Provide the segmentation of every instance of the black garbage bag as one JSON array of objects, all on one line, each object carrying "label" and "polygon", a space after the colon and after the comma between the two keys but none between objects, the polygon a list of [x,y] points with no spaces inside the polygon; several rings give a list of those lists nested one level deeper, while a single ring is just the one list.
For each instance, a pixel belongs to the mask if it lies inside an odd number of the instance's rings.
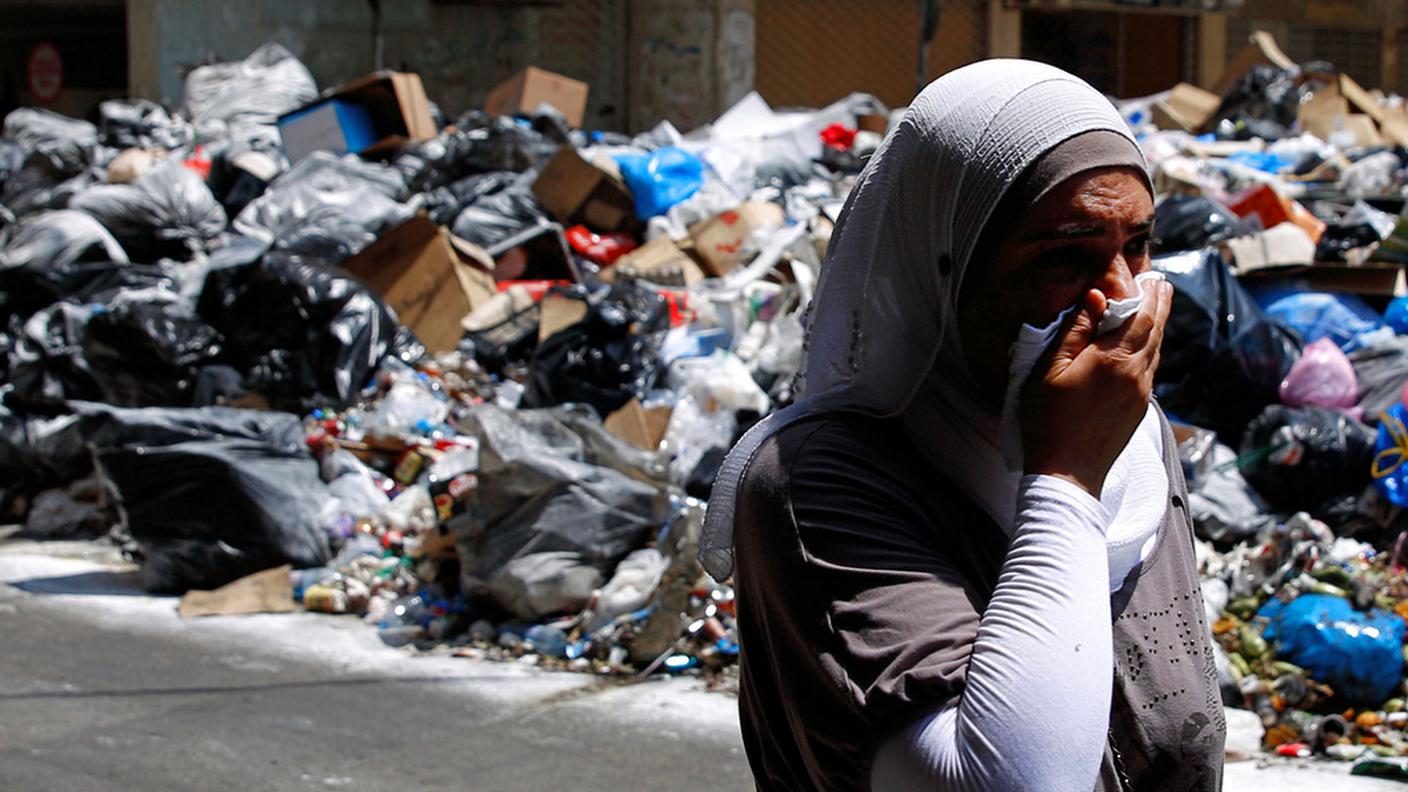
[{"label": "black garbage bag", "polygon": [[508,172],[498,172],[469,176],[438,188],[424,195],[423,206],[433,221],[440,225],[451,225],[464,208],[485,197],[509,188],[518,178],[515,174]]},{"label": "black garbage bag", "polygon": [[1395,336],[1382,340],[1374,345],[1357,349],[1349,355],[1360,389],[1357,405],[1362,411],[1364,420],[1371,424],[1377,424],[1382,414],[1390,407],[1401,402],[1404,385],[1408,383],[1408,336]]},{"label": "black garbage bag", "polygon": [[[1229,119],[1235,122],[1241,118],[1243,128],[1248,128],[1246,122],[1255,121],[1268,121],[1285,130],[1294,126],[1297,120],[1303,89],[1291,72],[1269,65],[1256,65],[1239,79],[1224,95],[1212,118],[1218,121]],[[1275,137],[1265,139],[1279,139],[1284,133]]]},{"label": "black garbage bag", "polygon": [[1154,391],[1166,410],[1188,423],[1213,429],[1224,439],[1240,438],[1247,422],[1267,405],[1279,401],[1279,384],[1298,357],[1302,344],[1292,331],[1263,314],[1247,291],[1236,280],[1217,251],[1209,250],[1156,257],[1152,264],[1173,283],[1175,290],[1171,312],[1165,331]]},{"label": "black garbage bag", "polygon": [[657,353],[660,334],[668,328],[668,311],[663,299],[657,293],[633,284],[620,284],[592,295],[583,286],[559,287],[553,293],[587,302],[587,315],[579,322],[548,337],[537,348],[530,363],[529,377],[522,404],[527,407],[545,407],[572,402],[590,405],[603,418],[634,398],[641,398],[653,387],[661,369]]},{"label": "black garbage bag", "polygon": [[1345,255],[1348,251],[1380,242],[1382,238],[1374,227],[1369,222],[1349,225],[1331,225],[1326,228],[1317,244],[1315,256],[1315,261],[1346,261]]},{"label": "black garbage bag", "polygon": [[221,63],[197,67],[188,73],[183,88],[183,105],[197,128],[213,122],[247,122],[272,125],[279,116],[297,109],[317,99],[317,85],[307,67],[282,45],[270,42],[262,45],[241,61]]},{"label": "black garbage bag", "polygon": [[482,592],[487,582],[513,559],[534,553],[558,551],[578,553],[583,561],[608,575],[618,561],[643,543],[664,522],[669,510],[665,486],[623,473],[593,451],[593,444],[575,431],[569,418],[581,408],[562,407],[549,410],[506,410],[487,403],[474,408],[459,428],[481,440],[479,484],[465,513],[453,519],[464,590],[468,593]]},{"label": "black garbage bag", "polygon": [[2,193],[5,186],[9,179],[21,169],[24,163],[26,156],[24,149],[18,144],[7,140],[0,140],[0,193]]},{"label": "black garbage bag", "polygon": [[222,339],[217,331],[171,302],[122,302],[112,309],[97,311],[88,322],[83,344],[83,351],[90,369],[102,389],[104,401],[121,406],[186,406],[191,404],[198,369],[217,360],[222,352]]},{"label": "black garbage bag", "polygon": [[91,214],[113,233],[133,260],[152,262],[165,258],[188,260],[224,231],[228,222],[225,212],[201,177],[172,157],[151,168],[134,183],[96,186],[75,197],[69,207]]},{"label": "black garbage bag", "polygon": [[92,315],[91,308],[67,302],[59,302],[12,326],[13,347],[10,351],[8,362],[8,380],[15,395],[28,400],[44,401],[102,398],[103,393],[83,351],[83,342],[87,325]]},{"label": "black garbage bag", "polygon": [[70,176],[81,172],[94,162],[99,141],[98,130],[93,124],[39,108],[18,108],[4,117],[3,138],[17,144],[31,156],[38,156],[56,173]]},{"label": "black garbage bag", "polygon": [[76,261],[106,261],[125,263],[129,260],[124,249],[102,224],[86,213],[72,210],[58,210],[32,214],[7,231],[0,252],[0,269],[24,266],[43,268],[62,268]]},{"label": "black garbage bag", "polygon": [[1270,505],[1283,512],[1314,511],[1323,503],[1339,497],[1359,494],[1370,482],[1370,469],[1376,435],[1370,428],[1338,411],[1319,407],[1292,408],[1281,405],[1270,405],[1248,425],[1240,449],[1244,477]]},{"label": "black garbage bag", "polygon": [[486,328],[467,332],[459,344],[460,351],[472,357],[486,372],[496,375],[502,375],[506,368],[528,364],[537,345],[540,314],[539,305],[535,303],[530,306],[499,323]]},{"label": "black garbage bag", "polygon": [[1169,253],[1183,251],[1198,250],[1221,241],[1246,234],[1253,231],[1228,208],[1209,198],[1176,193],[1170,195],[1159,203],[1153,233],[1157,253]]},{"label": "black garbage bag", "polygon": [[101,102],[98,107],[98,132],[103,144],[117,149],[142,148],[176,149],[189,144],[193,136],[193,131],[188,123],[181,119],[172,117],[162,105],[145,99],[109,100]]},{"label": "black garbage bag", "polygon": [[70,175],[55,171],[46,158],[36,153],[28,156],[19,170],[7,180],[0,194],[0,217],[7,213],[15,218],[21,218],[38,211],[66,208],[74,197],[102,181],[102,171],[98,168],[89,168]]},{"label": "black garbage bag", "polygon": [[266,397],[275,407],[300,412],[319,406],[345,406],[353,402],[388,354],[414,360],[423,350],[408,331],[399,327],[393,313],[366,286],[338,268],[276,250],[255,263],[210,272],[199,300],[197,313],[226,339],[226,360],[245,375],[247,388]]},{"label": "black garbage bag", "polygon": [[0,269],[0,321],[11,327],[17,319],[21,321],[62,300],[74,304],[106,303],[122,290],[156,288],[175,292],[176,285],[171,276],[158,267],[103,261],[80,261],[52,266],[36,263]]},{"label": "black garbage bag", "polygon": [[544,212],[523,180],[519,180],[513,185],[478,198],[463,209],[453,221],[452,228],[454,235],[478,245],[491,253],[505,242],[534,229],[552,224],[552,220]]},{"label": "black garbage bag", "polygon": [[509,117],[490,117],[479,111],[472,111],[460,119],[456,126],[443,132],[437,137],[418,144],[398,157],[395,164],[407,176],[407,184],[413,192],[428,192],[471,175],[498,172],[518,173],[540,167],[550,159],[565,139],[565,131],[545,120],[542,126],[546,132],[519,124]]},{"label": "black garbage bag", "polygon": [[402,202],[407,193],[402,175],[391,167],[320,151],[309,154],[275,180],[266,193],[248,203],[231,224],[236,232],[262,241],[273,248],[334,264],[361,251],[384,231],[410,219],[415,208]]},{"label": "black garbage bag", "polygon": [[[144,585],[151,591],[177,593],[193,588],[214,588],[254,572],[287,563],[299,568],[321,566],[331,558],[327,535],[319,523],[319,513],[332,495],[319,476],[317,464],[301,441],[297,415],[263,413],[269,432],[263,437],[211,437],[164,444],[146,444],[133,440],[118,446],[98,446],[95,455],[100,474],[117,492],[127,530],[141,548]],[[198,421],[200,412],[222,408],[183,411]],[[287,442],[297,433],[299,442]]]}]

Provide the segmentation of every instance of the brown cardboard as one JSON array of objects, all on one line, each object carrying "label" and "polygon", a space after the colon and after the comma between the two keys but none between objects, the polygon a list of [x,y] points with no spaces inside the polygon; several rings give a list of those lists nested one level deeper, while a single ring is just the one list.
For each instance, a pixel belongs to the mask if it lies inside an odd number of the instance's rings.
[{"label": "brown cardboard", "polygon": [[495,289],[492,275],[484,269],[485,255],[471,253],[474,246],[462,240],[455,240],[450,233],[423,216],[418,216],[388,231],[360,253],[342,263],[343,268],[363,281],[395,310],[401,323],[411,329],[431,353],[454,350],[463,334],[461,319],[493,296]]},{"label": "brown cardboard", "polygon": [[1249,37],[1249,41],[1228,61],[1223,73],[1211,90],[1219,96],[1226,95],[1231,86],[1254,66],[1261,64],[1272,65],[1285,70],[1294,69],[1296,65],[1278,46],[1273,36],[1265,31],[1256,31]]},{"label": "brown cardboard", "polygon": [[723,212],[713,218],[697,224],[690,229],[697,251],[710,275],[717,277],[725,275],[739,265],[744,244],[753,231],[770,226],[781,226],[785,219],[783,211],[776,203],[750,202],[741,205],[736,209]]},{"label": "brown cardboard", "polygon": [[529,66],[490,91],[485,100],[484,107],[489,114],[512,115],[519,113],[531,113],[544,103],[549,104],[561,112],[571,127],[580,128],[583,122],[589,90],[589,84],[545,70]]},{"label": "brown cardboard", "polygon": [[588,304],[582,300],[549,293],[540,302],[538,339],[539,343],[558,332],[578,323],[588,315]]},{"label": "brown cardboard", "polygon": [[685,286],[690,286],[704,280],[706,275],[699,265],[680,244],[662,236],[652,240],[617,260],[612,266],[602,270],[599,276],[604,282],[613,282],[618,271],[625,269],[632,271],[646,280],[651,280],[651,274],[678,269],[683,276]]},{"label": "brown cardboard", "polygon": [[1219,107],[1221,100],[1218,95],[1187,83],[1178,83],[1170,92],[1168,97],[1156,103],[1153,108],[1153,120],[1160,129],[1169,129],[1175,126],[1195,134],[1202,129]]},{"label": "brown cardboard", "polygon": [[637,399],[632,399],[607,417],[604,422],[604,426],[608,431],[636,447],[649,451],[655,451],[663,440],[672,410],[667,406],[645,409]]},{"label": "brown cardboard", "polygon": [[1264,279],[1286,284],[1303,290],[1338,292],[1394,297],[1408,295],[1408,285],[1403,266],[1373,262],[1357,266],[1338,262],[1318,262],[1313,265],[1262,269],[1238,276],[1242,279]]},{"label": "brown cardboard", "polygon": [[583,224],[595,231],[617,231],[634,224],[634,199],[617,172],[613,173],[605,163],[592,163],[582,158],[572,146],[563,146],[542,170],[532,186],[533,195],[553,216],[565,225]]},{"label": "brown cardboard", "polygon": [[1238,274],[1242,274],[1268,268],[1309,265],[1314,261],[1316,244],[1304,229],[1292,222],[1282,222],[1272,228],[1252,234],[1227,240],[1221,246],[1229,252],[1233,267]]},{"label": "brown cardboard", "polygon": [[291,565],[285,565],[255,573],[225,585],[212,591],[196,590],[188,591],[181,599],[178,606],[178,614],[184,618],[217,615],[228,615],[266,613],[286,613],[295,611],[292,583],[290,579]]},{"label": "brown cardboard", "polygon": [[373,129],[377,136],[376,142],[359,153],[364,156],[386,155],[399,150],[409,142],[434,138],[439,132],[430,113],[429,104],[420,76],[414,73],[403,73],[383,70],[369,74],[325,92],[311,105],[335,99],[366,107],[371,116]]}]

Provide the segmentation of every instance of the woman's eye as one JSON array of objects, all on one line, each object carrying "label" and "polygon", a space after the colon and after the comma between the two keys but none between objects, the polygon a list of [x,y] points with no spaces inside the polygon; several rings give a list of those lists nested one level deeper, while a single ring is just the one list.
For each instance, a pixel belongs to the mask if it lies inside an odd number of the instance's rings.
[{"label": "woman's eye", "polygon": [[1128,257],[1141,257],[1150,255],[1153,241],[1151,235],[1145,234],[1130,240],[1125,247],[1125,255]]}]

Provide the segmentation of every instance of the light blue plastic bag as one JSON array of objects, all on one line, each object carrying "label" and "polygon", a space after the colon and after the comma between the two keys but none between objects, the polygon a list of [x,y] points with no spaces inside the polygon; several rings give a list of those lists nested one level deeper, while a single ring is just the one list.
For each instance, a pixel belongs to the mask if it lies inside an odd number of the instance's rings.
[{"label": "light blue plastic bag", "polygon": [[625,182],[632,192],[638,217],[643,220],[663,214],[675,205],[695,194],[703,186],[703,162],[685,149],[671,146],[662,148],[648,154],[622,154],[615,157]]}]

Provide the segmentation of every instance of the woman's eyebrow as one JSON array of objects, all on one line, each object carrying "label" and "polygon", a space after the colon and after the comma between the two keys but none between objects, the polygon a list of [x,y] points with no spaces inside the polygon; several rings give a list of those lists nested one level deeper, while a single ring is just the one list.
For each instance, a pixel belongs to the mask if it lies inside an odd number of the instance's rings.
[{"label": "woman's eyebrow", "polygon": [[[1106,228],[1100,227],[1072,224],[1038,231],[1022,236],[1020,240],[1023,244],[1044,241],[1060,241],[1100,236],[1106,233]],[[1127,227],[1126,232],[1132,234],[1137,234],[1151,231],[1154,221],[1153,215],[1142,221]]]}]

